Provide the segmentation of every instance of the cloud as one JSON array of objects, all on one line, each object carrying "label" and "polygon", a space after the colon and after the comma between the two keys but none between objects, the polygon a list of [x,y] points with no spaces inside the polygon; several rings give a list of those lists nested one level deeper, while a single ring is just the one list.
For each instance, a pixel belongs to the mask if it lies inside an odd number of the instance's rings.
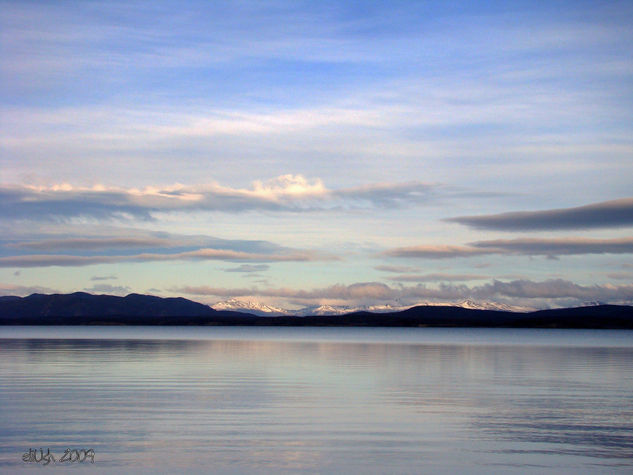
[{"label": "cloud", "polygon": [[187,294],[198,295],[209,295],[225,297],[232,297],[253,295],[299,299],[305,300],[332,299],[350,300],[357,299],[392,299],[394,290],[385,284],[377,282],[369,282],[367,283],[359,283],[348,285],[337,284],[322,289],[306,290],[300,290],[288,288],[280,288],[258,289],[254,287],[248,288],[227,288],[204,286],[186,286],[173,289],[173,291]]},{"label": "cloud", "polygon": [[365,208],[369,207],[392,208],[398,208],[417,203],[427,202],[432,199],[438,186],[413,181],[405,183],[380,183],[333,191],[332,196],[343,201],[340,206],[346,206],[352,208]]},{"label": "cloud", "polygon": [[471,245],[478,248],[495,250],[499,253],[505,253],[527,255],[545,255],[549,256],[595,254],[620,254],[633,253],[633,238],[603,239],[573,238],[546,239],[540,238],[523,238],[508,240],[494,240],[482,241],[471,243]]},{"label": "cloud", "polygon": [[194,261],[213,260],[236,262],[242,261],[253,262],[302,262],[339,260],[336,256],[309,251],[300,251],[272,254],[262,254],[220,249],[205,248],[191,251],[169,254],[147,253],[131,255],[97,256],[51,255],[29,255],[0,257],[0,267],[37,267],[60,266],[83,266],[97,264],[106,264],[126,262],[175,261],[183,261],[190,260]]},{"label": "cloud", "polygon": [[252,296],[281,298],[304,304],[332,301],[348,304],[367,304],[391,302],[398,302],[403,305],[411,305],[425,301],[448,301],[457,302],[467,299],[516,302],[528,300],[535,301],[542,306],[549,304],[577,305],[589,301],[616,302],[633,302],[633,285],[614,286],[610,284],[585,286],[562,279],[552,279],[540,282],[522,279],[506,282],[495,280],[485,284],[474,286],[443,283],[435,287],[428,287],[423,284],[393,287],[379,282],[368,282],[345,285],[340,284],[309,290],[301,290],[286,288],[228,288],[204,286],[187,286],[171,289],[171,291],[183,294],[223,297],[235,297]]},{"label": "cloud", "polygon": [[472,289],[474,296],[486,298],[498,296],[534,299],[551,299],[572,298],[581,301],[618,301],[622,300],[633,301],[633,285],[614,286],[609,284],[585,286],[561,279],[553,279],[541,282],[536,282],[522,279],[509,282],[495,281]]},{"label": "cloud", "polygon": [[379,110],[359,109],[335,107],[322,107],[306,109],[286,109],[278,110],[273,113],[244,112],[227,110],[215,110],[204,115],[195,116],[184,114],[169,117],[175,121],[170,125],[146,124],[143,131],[152,135],[161,135],[165,137],[192,137],[262,135],[280,135],[330,127],[359,126],[373,127],[385,124],[386,120]]},{"label": "cloud", "polygon": [[0,295],[5,295],[26,296],[35,293],[41,293],[46,294],[59,293],[59,291],[52,289],[47,287],[34,285],[30,286],[19,285],[3,283],[0,283]]},{"label": "cloud", "polygon": [[109,275],[105,276],[95,276],[91,277],[90,281],[96,281],[113,280],[117,280],[118,278],[117,276],[113,275]]},{"label": "cloud", "polygon": [[388,257],[409,258],[419,258],[438,259],[464,257],[470,257],[498,253],[497,250],[479,248],[468,246],[446,245],[418,245],[420,246],[401,247],[385,251],[381,254]]},{"label": "cloud", "polygon": [[144,220],[150,220],[152,208],[134,203],[131,194],[124,191],[111,189],[107,191],[101,187],[85,188],[74,188],[69,185],[56,186],[50,187],[12,186],[2,185],[0,189],[0,210],[3,218],[24,219],[60,219],[76,217],[91,217],[96,219],[133,217]]},{"label": "cloud", "polygon": [[225,272],[238,272],[251,273],[264,271],[268,270],[271,266],[264,264],[254,264],[256,265],[248,264],[243,264],[234,268],[224,269]]},{"label": "cloud", "polygon": [[185,245],[184,241],[168,239],[145,237],[139,238],[110,237],[106,238],[78,238],[56,239],[48,239],[10,243],[5,246],[9,248],[29,250],[88,250],[103,249],[126,248],[169,247],[176,247]]},{"label": "cloud", "polygon": [[108,284],[96,284],[90,288],[86,288],[83,290],[87,292],[109,294],[122,295],[126,295],[130,293],[131,289],[127,286],[115,286]]},{"label": "cloud", "polygon": [[521,238],[509,240],[490,240],[474,242],[467,245],[456,246],[448,245],[425,245],[397,248],[385,251],[381,254],[388,257],[407,258],[416,258],[439,259],[472,257],[482,255],[522,255],[531,256],[542,255],[550,257],[565,255],[610,254],[624,254],[633,253],[633,238],[601,239],[579,238],[573,237],[571,238]]},{"label": "cloud", "polygon": [[399,273],[414,272],[418,270],[418,268],[410,266],[404,266],[384,265],[374,266],[374,269],[380,271],[384,272]]},{"label": "cloud", "polygon": [[21,232],[18,225],[12,227],[15,233],[0,240],[0,254],[9,255],[17,250],[22,254],[29,254],[38,251],[69,251],[73,254],[112,254],[118,251],[130,251],[124,254],[144,251],[153,252],[159,249],[172,248],[174,252],[191,251],[204,248],[223,249],[253,253],[286,253],[294,250],[265,240],[226,239],[205,235],[188,235],[144,230],[139,228],[92,225],[80,222],[49,225],[38,229],[48,229],[49,233],[32,235],[32,224],[23,224]]},{"label": "cloud", "polygon": [[442,282],[465,281],[487,279],[488,276],[473,274],[457,274],[435,273],[421,275],[417,274],[402,274],[389,277],[389,280],[400,282]]},{"label": "cloud", "polygon": [[446,221],[459,223],[473,228],[504,231],[529,231],[579,229],[604,228],[613,228],[633,226],[633,197],[591,204],[578,207],[536,211],[511,212],[507,213],[488,215],[455,217],[447,219]]},{"label": "cloud", "polygon": [[[0,210],[5,218],[22,219],[66,219],[78,217],[105,218],[133,218],[150,221],[156,212],[197,211],[238,212],[263,210],[293,212],[341,209],[393,208],[428,202],[438,186],[419,182],[399,183],[380,183],[330,191],[319,178],[310,180],[300,175],[283,175],[265,182],[255,181],[250,188],[233,188],[214,183],[206,185],[188,186],[178,184],[167,187],[147,187],[143,189],[125,189],[98,185],[91,187],[80,187],[64,184],[45,187],[37,186],[0,185]],[[162,245],[169,243],[157,242]]]}]

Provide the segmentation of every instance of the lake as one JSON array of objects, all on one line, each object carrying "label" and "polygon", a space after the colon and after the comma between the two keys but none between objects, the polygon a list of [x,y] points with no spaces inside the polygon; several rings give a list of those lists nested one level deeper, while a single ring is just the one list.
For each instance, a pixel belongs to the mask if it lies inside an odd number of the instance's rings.
[{"label": "lake", "polygon": [[[614,330],[481,329],[459,328],[304,328],[255,327],[0,327],[0,473],[76,470],[95,473],[373,473],[633,473],[633,332]],[[58,462],[66,449],[94,449],[94,464]],[[46,466],[21,459],[31,449],[50,451],[57,461]]]}]

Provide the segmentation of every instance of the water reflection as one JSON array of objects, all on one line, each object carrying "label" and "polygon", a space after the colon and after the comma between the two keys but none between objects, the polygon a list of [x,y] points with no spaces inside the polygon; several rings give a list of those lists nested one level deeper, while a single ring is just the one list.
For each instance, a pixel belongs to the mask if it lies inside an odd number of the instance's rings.
[{"label": "water reflection", "polygon": [[540,471],[560,471],[561,467],[581,472],[596,469],[627,472],[633,467],[633,348],[619,343],[611,348],[603,335],[602,346],[576,346],[565,340],[575,335],[558,332],[559,346],[551,336],[547,346],[497,344],[498,330],[491,334],[489,345],[480,330],[475,344],[462,343],[468,334],[454,341],[414,340],[409,333],[401,345],[390,332],[382,343],[376,333],[357,342],[323,338],[284,339],[283,331],[274,336],[268,328],[268,338],[233,338],[197,340],[137,339],[133,329],[129,339],[2,339],[0,347],[0,463],[12,471],[23,468],[20,456],[30,447],[50,447],[52,452],[70,446],[95,449],[98,469],[175,471],[212,466],[217,473],[306,471],[383,473],[516,471],[538,466]]}]

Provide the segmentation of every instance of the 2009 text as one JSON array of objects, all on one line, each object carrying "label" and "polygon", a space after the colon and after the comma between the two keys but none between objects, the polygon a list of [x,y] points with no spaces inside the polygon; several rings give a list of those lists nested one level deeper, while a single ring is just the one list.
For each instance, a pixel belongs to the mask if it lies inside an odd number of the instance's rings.
[{"label": "2009 text", "polygon": [[73,449],[67,448],[63,454],[63,455],[56,457],[50,451],[48,447],[46,452],[41,448],[38,450],[32,448],[28,450],[30,451],[23,453],[22,460],[27,463],[40,463],[43,465],[47,465],[51,463],[84,463],[86,462],[95,463],[95,453],[93,449]]}]

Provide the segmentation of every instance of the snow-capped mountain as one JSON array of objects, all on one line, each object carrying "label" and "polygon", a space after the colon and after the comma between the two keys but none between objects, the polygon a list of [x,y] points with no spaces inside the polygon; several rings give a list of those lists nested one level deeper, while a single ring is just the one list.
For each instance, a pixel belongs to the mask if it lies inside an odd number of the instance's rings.
[{"label": "snow-capped mountain", "polygon": [[606,303],[607,302],[597,301],[587,301],[583,302],[582,306],[596,306],[605,305]]},{"label": "snow-capped mountain", "polygon": [[341,306],[321,305],[319,306],[312,306],[303,308],[296,311],[295,314],[302,316],[315,315],[321,316],[324,315],[341,315],[357,311],[352,307]]},{"label": "snow-capped mountain", "polygon": [[232,298],[227,300],[216,303],[210,306],[216,310],[226,310],[244,312],[262,316],[273,316],[288,315],[292,313],[280,308],[260,303],[259,302],[247,301]]},{"label": "snow-capped mountain", "polygon": [[341,315],[355,312],[364,311],[375,313],[385,313],[402,311],[417,306],[452,306],[480,310],[490,310],[520,312],[525,312],[534,310],[530,308],[514,306],[496,302],[476,302],[472,300],[465,300],[459,303],[451,302],[420,302],[410,305],[402,305],[397,302],[377,305],[359,306],[354,307],[348,306],[338,306],[328,305],[310,306],[295,310],[289,310],[263,304],[259,302],[249,301],[232,298],[212,305],[215,310],[227,310],[245,312],[262,316],[273,316],[294,315],[299,316],[318,315]]},{"label": "snow-capped mountain", "polygon": [[417,306],[448,306],[459,307],[478,310],[489,310],[519,312],[527,312],[535,309],[525,307],[513,306],[496,302],[477,302],[470,300],[465,300],[459,303],[451,302],[421,302],[410,305],[402,305],[398,303],[375,305],[353,307],[324,305],[316,307],[307,307],[294,314],[303,315],[340,315],[354,312],[365,311],[375,313],[385,313],[402,311]]},{"label": "snow-capped mountain", "polygon": [[445,303],[441,305],[457,306],[468,309],[483,310],[508,311],[513,312],[526,312],[534,310],[533,308],[514,306],[497,302],[476,302],[472,300],[465,300],[461,302],[456,304],[452,303]]}]

